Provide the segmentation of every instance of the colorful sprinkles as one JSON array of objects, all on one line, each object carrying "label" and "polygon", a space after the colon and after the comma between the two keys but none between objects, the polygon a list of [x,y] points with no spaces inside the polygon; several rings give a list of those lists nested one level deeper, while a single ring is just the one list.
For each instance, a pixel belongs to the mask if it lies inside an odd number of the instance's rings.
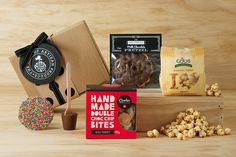
[{"label": "colorful sprinkles", "polygon": [[19,113],[18,118],[19,120],[26,128],[34,130],[39,130],[44,129],[50,124],[53,119],[54,111],[52,106],[49,101],[48,102],[45,98],[39,97],[35,97],[31,98],[28,98],[24,101],[22,103],[19,109]]}]

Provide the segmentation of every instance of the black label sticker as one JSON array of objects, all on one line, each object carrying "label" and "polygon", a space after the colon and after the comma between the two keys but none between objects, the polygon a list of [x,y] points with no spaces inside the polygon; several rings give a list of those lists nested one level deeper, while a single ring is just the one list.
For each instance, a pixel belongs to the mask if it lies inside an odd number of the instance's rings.
[{"label": "black label sticker", "polygon": [[102,135],[109,134],[114,134],[114,130],[91,130],[91,134],[104,134]]},{"label": "black label sticker", "polygon": [[136,53],[143,52],[160,52],[161,48],[161,34],[134,34],[130,35],[126,34],[112,34],[110,35],[111,43],[111,52],[118,52],[116,53],[123,52],[132,52]]},{"label": "black label sticker", "polygon": [[132,102],[131,98],[129,96],[125,95],[121,96],[120,96],[117,101],[118,106],[123,109],[127,109],[131,106]]}]

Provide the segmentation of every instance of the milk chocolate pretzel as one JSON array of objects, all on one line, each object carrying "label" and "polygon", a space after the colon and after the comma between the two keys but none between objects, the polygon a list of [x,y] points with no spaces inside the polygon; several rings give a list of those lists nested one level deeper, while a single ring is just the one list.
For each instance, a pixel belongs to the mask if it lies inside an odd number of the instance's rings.
[{"label": "milk chocolate pretzel", "polygon": [[150,78],[153,72],[153,66],[152,62],[147,55],[148,54],[143,53],[139,54],[129,53],[124,53],[120,55],[120,58],[115,61],[114,68],[114,73],[116,81],[116,83],[123,84],[134,84],[138,87],[144,87],[150,80]]}]

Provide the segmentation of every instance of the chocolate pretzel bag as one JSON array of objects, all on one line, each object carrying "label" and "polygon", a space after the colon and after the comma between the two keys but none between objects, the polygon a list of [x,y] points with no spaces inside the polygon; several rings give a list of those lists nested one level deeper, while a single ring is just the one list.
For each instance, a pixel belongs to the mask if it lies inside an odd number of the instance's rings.
[{"label": "chocolate pretzel bag", "polygon": [[184,48],[182,49],[178,48],[162,47],[161,50],[161,65],[160,84],[163,95],[205,95],[205,81],[204,60],[204,49],[202,48]]},{"label": "chocolate pretzel bag", "polygon": [[110,34],[110,75],[111,75],[110,79],[111,83],[114,83],[124,85],[134,85],[138,88],[159,88],[160,59],[161,41],[161,34]]}]

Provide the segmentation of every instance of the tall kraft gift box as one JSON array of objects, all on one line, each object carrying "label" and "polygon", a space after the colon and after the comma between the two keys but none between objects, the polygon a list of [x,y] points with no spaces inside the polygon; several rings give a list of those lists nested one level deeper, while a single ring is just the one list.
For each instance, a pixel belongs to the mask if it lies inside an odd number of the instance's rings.
[{"label": "tall kraft gift box", "polygon": [[[57,33],[51,35],[49,40],[54,44],[55,44],[60,51],[61,52],[62,64],[61,70],[59,76],[56,77],[55,81],[63,98],[66,100],[66,79],[65,66],[67,62],[70,62],[72,66],[72,99],[77,98],[81,94],[85,92],[86,88],[86,84],[101,84],[109,80],[109,73],[106,65],[91,33],[85,21],[82,21],[65,29]],[[19,64],[19,58],[15,54],[11,56],[10,55],[9,59],[12,65],[28,96],[41,96],[47,98],[52,103],[54,107],[61,105],[52,91],[49,87],[49,84],[37,85],[27,80],[23,75],[20,69]],[[32,36],[32,41],[34,38]]]}]

